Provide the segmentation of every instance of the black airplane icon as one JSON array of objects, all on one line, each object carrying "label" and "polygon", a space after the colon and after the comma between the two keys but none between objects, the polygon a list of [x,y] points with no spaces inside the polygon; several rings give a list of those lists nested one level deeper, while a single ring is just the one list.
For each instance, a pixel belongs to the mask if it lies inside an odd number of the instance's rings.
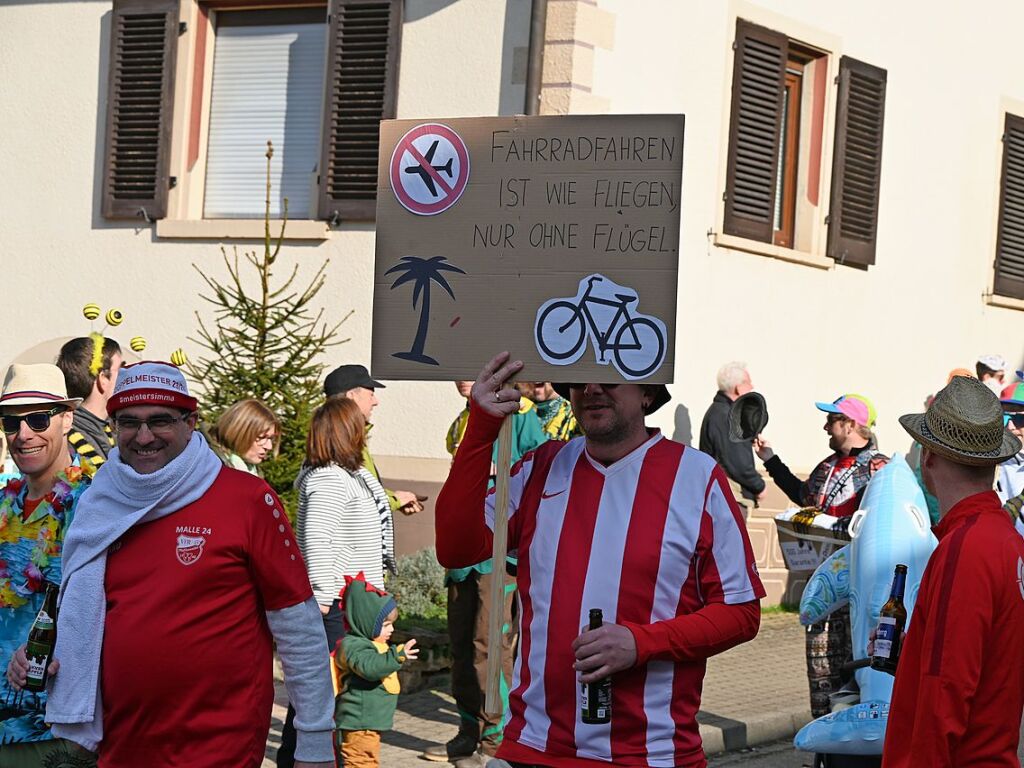
[{"label": "black airplane icon", "polygon": [[[404,168],[405,173],[414,173],[420,175],[432,196],[436,198],[438,195],[434,180],[427,170],[421,164]],[[425,159],[435,171],[446,173],[450,179],[453,178],[452,163],[453,158],[450,158],[445,165],[441,166],[432,165],[433,157],[439,144],[439,140],[435,140],[425,155]]]}]

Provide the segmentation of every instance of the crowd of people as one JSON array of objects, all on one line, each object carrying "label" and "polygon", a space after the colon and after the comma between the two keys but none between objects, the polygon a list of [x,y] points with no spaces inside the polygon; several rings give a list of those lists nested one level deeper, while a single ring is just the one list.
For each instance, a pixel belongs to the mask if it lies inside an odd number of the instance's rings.
[{"label": "crowd of people", "polygon": [[[386,587],[396,568],[394,515],[421,512],[425,497],[384,487],[369,449],[372,414],[383,386],[358,364],[332,370],[308,429],[293,529],[275,491],[261,478],[260,465],[275,455],[283,425],[258,399],[241,400],[201,427],[198,402],[178,367],[160,362],[125,363],[118,343],[94,334],[64,344],[55,364],[12,365],[0,391],[0,413],[9,459],[0,490],[0,652],[8,665],[0,696],[0,766],[258,766],[263,758],[274,691],[271,656],[279,656],[290,703],[277,758],[278,767],[379,766],[381,734],[391,729],[400,689],[397,672],[419,654],[416,641],[389,643],[400,608]],[[435,507],[437,558],[446,569],[453,694],[461,720],[456,737],[423,752],[427,760],[474,766],[706,765],[696,719],[707,658],[756,637],[764,593],[745,525],[749,508],[766,502],[769,479],[791,503],[849,521],[873,475],[888,462],[872,432],[878,415],[869,398],[851,392],[813,405],[823,413],[829,453],[804,480],[793,474],[759,430],[737,437],[734,406],[754,393],[750,374],[741,362],[722,366],[696,451],[647,426],[645,419],[672,399],[665,385],[522,382],[522,364],[503,353],[486,363],[476,381],[454,382],[465,402],[444,439],[453,464]],[[900,418],[917,447],[910,458],[929,500],[939,544],[928,566],[897,676],[883,765],[1014,765],[1024,696],[1024,664],[1010,660],[1024,625],[1024,537],[1024,452],[1024,373],[1007,383],[1005,360],[985,355],[973,371],[955,369],[923,413]],[[807,630],[810,706],[815,717],[829,712],[852,653],[848,614],[840,611]],[[31,666],[24,641],[42,609],[47,583],[60,586],[57,640],[42,693],[24,689]],[[509,558],[492,562],[498,430],[510,418],[514,461],[507,509]],[[611,718],[596,725],[580,718],[581,686],[611,678]],[[490,711],[484,699],[489,654],[501,652],[501,712]],[[501,648],[489,648],[487,626],[497,611],[505,628]],[[587,617],[597,608],[605,622],[592,630]],[[504,596],[492,605],[492,585]]]}]

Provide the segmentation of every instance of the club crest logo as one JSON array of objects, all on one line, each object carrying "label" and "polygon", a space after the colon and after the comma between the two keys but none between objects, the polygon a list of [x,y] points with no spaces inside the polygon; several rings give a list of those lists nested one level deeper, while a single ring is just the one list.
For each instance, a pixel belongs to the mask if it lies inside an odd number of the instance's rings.
[{"label": "club crest logo", "polygon": [[1017,581],[1021,594],[1022,598],[1024,598],[1024,559],[1019,557],[1017,565]]},{"label": "club crest logo", "polygon": [[179,562],[186,566],[194,564],[203,555],[203,548],[207,539],[203,536],[193,536],[182,534],[177,537],[176,555]]}]

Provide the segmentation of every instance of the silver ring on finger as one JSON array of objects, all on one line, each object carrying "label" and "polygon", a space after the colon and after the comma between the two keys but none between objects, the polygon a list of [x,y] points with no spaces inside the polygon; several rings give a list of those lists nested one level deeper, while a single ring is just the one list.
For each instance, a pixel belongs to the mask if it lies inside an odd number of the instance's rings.
[{"label": "silver ring on finger", "polygon": [[494,394],[495,396],[495,401],[497,402],[501,402],[501,398],[500,394],[497,390]]}]

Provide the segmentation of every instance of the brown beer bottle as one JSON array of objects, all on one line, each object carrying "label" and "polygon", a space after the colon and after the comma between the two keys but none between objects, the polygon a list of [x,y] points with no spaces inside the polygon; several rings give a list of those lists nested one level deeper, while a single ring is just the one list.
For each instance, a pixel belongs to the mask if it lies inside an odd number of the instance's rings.
[{"label": "brown beer bottle", "polygon": [[[611,716],[611,678],[605,678],[599,681],[585,684],[581,682],[581,719],[584,724],[605,724],[610,722]],[[593,630],[601,627],[603,623],[603,615],[601,609],[590,609],[589,614],[589,629]]]},{"label": "brown beer bottle", "polygon": [[48,667],[52,660],[56,639],[56,626],[58,586],[47,581],[43,604],[30,630],[26,650],[29,666],[25,689],[34,692],[44,692],[48,675]]},{"label": "brown beer bottle", "polygon": [[889,600],[881,609],[874,646],[874,650],[870,668],[895,675],[901,649],[902,638],[907,618],[907,612],[903,602],[907,573],[907,566],[902,564],[896,566]]}]

